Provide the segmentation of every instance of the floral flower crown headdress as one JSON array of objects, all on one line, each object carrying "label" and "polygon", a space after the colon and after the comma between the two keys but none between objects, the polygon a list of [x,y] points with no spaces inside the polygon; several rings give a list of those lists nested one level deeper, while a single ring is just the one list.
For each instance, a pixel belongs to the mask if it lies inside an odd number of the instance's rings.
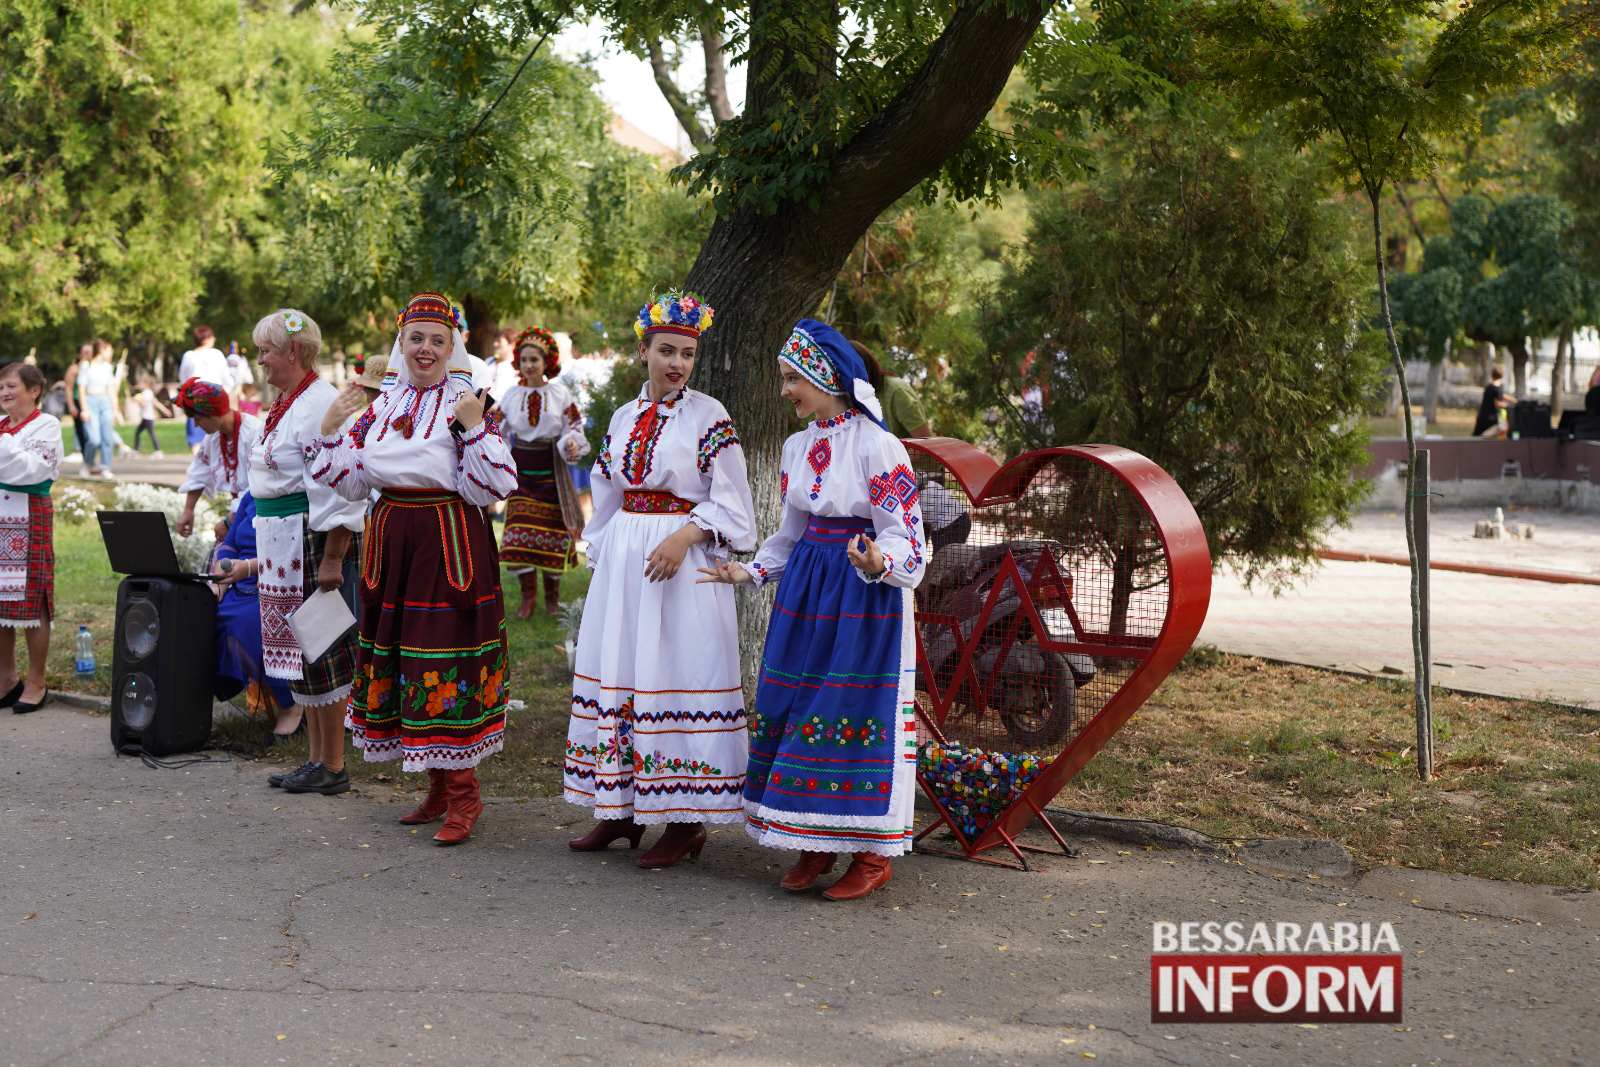
[{"label": "floral flower crown headdress", "polygon": [[713,325],[714,309],[703,302],[697,294],[680,292],[674,289],[659,294],[653,301],[642,308],[634,324],[635,333],[641,341],[654,332],[671,332],[696,339]]},{"label": "floral flower crown headdress", "polygon": [[525,346],[532,345],[542,348],[546,379],[552,379],[560,374],[560,348],[553,334],[548,330],[538,326],[529,326],[516,337],[512,351],[520,366],[520,353]]}]

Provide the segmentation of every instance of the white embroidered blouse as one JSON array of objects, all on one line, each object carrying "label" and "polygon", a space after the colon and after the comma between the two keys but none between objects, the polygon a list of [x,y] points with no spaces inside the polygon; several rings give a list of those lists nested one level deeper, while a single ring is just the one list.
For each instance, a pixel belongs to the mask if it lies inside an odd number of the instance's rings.
[{"label": "white embroidered blouse", "polygon": [[249,488],[249,470],[253,449],[263,424],[259,416],[243,412],[236,432],[238,440],[234,467],[231,474],[224,460],[222,435],[218,433],[207,434],[191,461],[184,482],[179,489],[183,494],[197,489],[209,496],[228,494],[236,496]]},{"label": "white embroidered blouse", "polygon": [[516,445],[525,445],[540,441],[551,441],[564,459],[568,446],[576,445],[579,458],[589,451],[582,415],[574,397],[564,384],[557,379],[537,388],[519,384],[503,393],[497,403],[502,414],[508,441]]},{"label": "white embroidered blouse", "polygon": [[370,406],[335,435],[321,440],[321,455],[312,465],[311,476],[345,499],[365,504],[372,490],[390,488],[440,489],[459,493],[468,503],[481,506],[506,497],[516,488],[517,480],[510,452],[495,419],[487,418],[461,436],[449,430],[453,406],[470,387],[465,374],[453,373],[435,385],[421,388],[407,381],[380,393]]},{"label": "white embroidered blouse", "polygon": [[882,581],[905,588],[916,588],[925,572],[923,542],[925,535],[916,481],[906,449],[900,440],[852,408],[836,417],[813,423],[784,442],[780,475],[780,493],[785,505],[778,530],[764,541],[752,562],[745,565],[757,585],[779,580],[793,548],[804,533],[811,517],[871,519],[876,544],[884,555],[885,571],[874,578],[852,568],[862,581]]},{"label": "white embroidered blouse", "polygon": [[652,428],[645,417],[652,407],[647,382],[637,399],[614,412],[592,472],[593,515],[584,530],[589,564],[594,566],[604,549],[604,534],[623,506],[625,492],[637,490],[667,492],[694,504],[686,519],[712,534],[716,543],[745,553],[756,545],[753,499],[749,488],[747,467],[734,424],[720,400],[686,387],[662,399]]},{"label": "white embroidered blouse", "polygon": [[[61,467],[61,425],[56,417],[40,412],[14,433],[0,434],[0,482],[10,485],[24,486],[58,478]],[[8,417],[0,416],[0,428],[10,423]]]},{"label": "white embroidered blouse", "polygon": [[338,526],[357,532],[362,531],[365,520],[365,503],[345,499],[312,478],[309,463],[320,451],[320,421],[338,392],[332,385],[319,379],[305,389],[269,434],[264,426],[250,453],[249,488],[256,499],[267,499],[305,492],[309,500],[308,525],[312,531],[326,532]]}]

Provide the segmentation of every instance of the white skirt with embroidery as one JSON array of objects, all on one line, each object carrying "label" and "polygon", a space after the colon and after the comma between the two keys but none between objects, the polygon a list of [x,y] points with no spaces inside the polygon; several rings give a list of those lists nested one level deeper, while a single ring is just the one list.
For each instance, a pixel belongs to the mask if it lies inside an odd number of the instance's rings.
[{"label": "white skirt with embroidery", "polygon": [[733,587],[695,582],[711,558],[704,545],[691,546],[674,578],[654,583],[644,577],[645,560],[660,542],[684,525],[684,515],[649,515],[623,512],[606,527],[586,599],[577,647],[571,713],[564,765],[564,796],[569,802],[594,809],[597,819],[633,819],[640,823],[695,822],[727,823],[743,821],[742,795],[748,751]]}]

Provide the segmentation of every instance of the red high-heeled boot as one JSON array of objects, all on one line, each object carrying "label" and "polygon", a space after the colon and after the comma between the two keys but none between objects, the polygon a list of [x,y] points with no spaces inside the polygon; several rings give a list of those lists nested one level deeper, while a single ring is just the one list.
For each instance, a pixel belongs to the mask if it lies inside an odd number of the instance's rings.
[{"label": "red high-heeled boot", "polygon": [[780,887],[789,892],[801,892],[811,889],[819,879],[834,868],[836,854],[829,852],[805,851],[780,881]]},{"label": "red high-heeled boot", "polygon": [[546,573],[542,575],[545,610],[552,618],[560,616],[560,588],[561,578],[559,574]]},{"label": "red high-heeled boot", "polygon": [[418,807],[398,820],[402,825],[420,825],[430,823],[441,817],[447,810],[445,772],[430,768],[427,772],[429,779],[429,788],[425,798]]},{"label": "red high-heeled boot", "polygon": [[577,851],[596,851],[605,850],[613,841],[627,839],[630,848],[637,848],[646,828],[629,819],[600,820],[585,835],[568,841],[568,848]]},{"label": "red high-heeled boot", "polygon": [[892,864],[890,858],[866,852],[857,852],[844,876],[823,892],[822,896],[831,901],[844,901],[861,899],[890,882]]},{"label": "red high-heeled boot", "polygon": [[703,825],[696,823],[671,823],[658,841],[637,860],[637,866],[647,869],[662,869],[676,865],[688,857],[698,858],[707,839]]},{"label": "red high-heeled boot", "polygon": [[445,823],[432,839],[441,846],[456,845],[468,839],[484,808],[474,768],[439,772],[447,778],[446,792],[447,808]]}]

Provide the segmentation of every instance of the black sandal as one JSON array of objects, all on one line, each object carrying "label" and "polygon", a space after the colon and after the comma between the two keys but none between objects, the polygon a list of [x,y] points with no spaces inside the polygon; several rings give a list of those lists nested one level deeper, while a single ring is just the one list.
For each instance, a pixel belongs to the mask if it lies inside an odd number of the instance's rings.
[{"label": "black sandal", "polygon": [[0,708],[11,707],[17,703],[21,696],[24,688],[24,682],[19,678],[17,683],[4,697],[0,697]]},{"label": "black sandal", "polygon": [[27,714],[38,710],[50,701],[50,692],[47,688],[37,702],[26,702],[18,701],[13,705],[13,714]]}]

